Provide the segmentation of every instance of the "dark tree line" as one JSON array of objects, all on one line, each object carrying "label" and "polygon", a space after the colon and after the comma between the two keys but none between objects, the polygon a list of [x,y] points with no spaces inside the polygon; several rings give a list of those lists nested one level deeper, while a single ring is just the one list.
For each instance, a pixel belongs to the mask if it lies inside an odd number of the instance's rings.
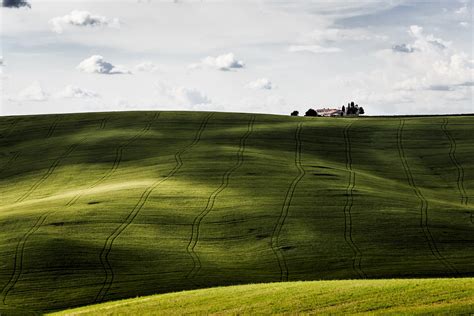
[{"label": "dark tree line", "polygon": [[348,103],[347,107],[343,106],[341,108],[343,115],[361,115],[365,114],[365,111],[363,107],[359,107],[359,105],[358,104],[354,104],[354,102],[349,102],[351,103]]}]

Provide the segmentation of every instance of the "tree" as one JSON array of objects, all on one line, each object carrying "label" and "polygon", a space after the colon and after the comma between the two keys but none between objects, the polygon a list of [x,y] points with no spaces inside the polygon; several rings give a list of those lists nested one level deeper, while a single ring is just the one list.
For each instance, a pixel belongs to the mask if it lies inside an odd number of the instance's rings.
[{"label": "tree", "polygon": [[306,111],[305,116],[311,117],[315,117],[318,116],[317,112],[313,109],[308,109],[310,110]]},{"label": "tree", "polygon": [[344,105],[343,104],[342,109],[343,114],[347,113],[346,112],[346,109]]},{"label": "tree", "polygon": [[365,114],[364,108],[363,107],[359,107],[359,114],[361,115]]},{"label": "tree", "polygon": [[299,112],[295,110],[295,112],[294,110],[291,114],[291,116],[298,116],[299,114]]}]

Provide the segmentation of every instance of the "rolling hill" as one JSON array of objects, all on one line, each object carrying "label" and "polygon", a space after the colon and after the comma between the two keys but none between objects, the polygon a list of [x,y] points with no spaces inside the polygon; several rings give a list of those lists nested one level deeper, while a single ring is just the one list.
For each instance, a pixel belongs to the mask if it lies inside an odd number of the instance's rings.
[{"label": "rolling hill", "polygon": [[0,117],[0,311],[54,311],[106,301],[160,293],[227,285],[284,281],[354,279],[474,277],[474,160],[474,116],[331,118],[311,118],[245,114],[192,112],[123,112],[109,113]]},{"label": "rolling hill", "polygon": [[255,315],[338,314],[399,315],[403,314],[416,315],[450,314],[467,315],[474,311],[474,278],[458,278],[456,279],[401,279],[379,280],[354,280],[287,282],[245,285],[213,288],[164,294],[110,302],[54,313],[55,316],[98,315]]}]

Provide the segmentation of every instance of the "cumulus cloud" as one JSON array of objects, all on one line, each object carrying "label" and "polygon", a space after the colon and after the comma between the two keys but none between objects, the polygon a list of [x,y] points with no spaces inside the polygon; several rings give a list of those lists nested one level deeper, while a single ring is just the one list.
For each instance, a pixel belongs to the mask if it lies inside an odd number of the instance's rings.
[{"label": "cumulus cloud", "polygon": [[245,63],[243,61],[236,59],[234,53],[230,53],[221,55],[215,57],[209,56],[205,58],[199,63],[194,64],[190,65],[190,68],[198,68],[205,67],[214,68],[223,71],[228,71],[232,69],[236,69],[245,67]]},{"label": "cumulus cloud", "polygon": [[164,84],[158,84],[157,89],[160,96],[165,98],[169,100],[173,105],[182,106],[193,106],[210,104],[212,102],[210,98],[204,93],[196,89],[183,87],[171,87]]},{"label": "cumulus cloud", "polygon": [[53,18],[49,21],[52,31],[58,33],[62,33],[65,25],[75,26],[80,27],[120,27],[120,22],[118,18],[108,19],[107,17],[98,15],[94,15],[87,11],[81,11],[75,10],[70,13],[66,15],[58,17]]},{"label": "cumulus cloud", "polygon": [[444,49],[450,46],[452,42],[448,42],[436,37],[432,34],[425,34],[423,28],[417,25],[411,25],[408,32],[415,40],[413,46],[419,49],[424,51],[431,50],[430,46],[434,46],[440,49]]},{"label": "cumulus cloud", "polygon": [[465,5],[461,7],[456,10],[455,13],[460,15],[464,15],[468,14],[469,10],[467,5]]},{"label": "cumulus cloud", "polygon": [[100,95],[93,91],[81,88],[77,86],[73,85],[68,85],[62,90],[55,94],[55,97],[60,99],[65,98],[77,98],[81,99],[86,98],[96,98]]},{"label": "cumulus cloud", "polygon": [[159,66],[151,62],[142,62],[134,67],[134,70],[138,72],[147,72],[154,73],[159,71]]},{"label": "cumulus cloud", "polygon": [[14,99],[14,101],[35,101],[39,102],[48,100],[49,94],[44,91],[39,82],[34,82],[34,83],[24,89],[19,93],[17,98]]},{"label": "cumulus cloud", "polygon": [[106,74],[130,74],[129,71],[120,66],[116,66],[104,60],[103,56],[98,55],[94,55],[84,60],[76,67],[79,71],[87,73]]},{"label": "cumulus cloud", "polygon": [[396,45],[392,46],[392,50],[395,52],[404,53],[411,53],[415,52],[415,48],[410,45],[404,44],[398,44],[400,45]]},{"label": "cumulus cloud", "polygon": [[4,7],[11,8],[15,8],[26,7],[30,8],[32,6],[25,0],[3,0],[2,5]]},{"label": "cumulus cloud", "polygon": [[254,81],[250,82],[247,86],[252,89],[257,90],[270,90],[274,88],[274,86],[270,80],[266,78],[261,78]]},{"label": "cumulus cloud", "polygon": [[470,23],[465,21],[463,21],[459,23],[460,26],[466,28],[468,28],[470,25]]}]

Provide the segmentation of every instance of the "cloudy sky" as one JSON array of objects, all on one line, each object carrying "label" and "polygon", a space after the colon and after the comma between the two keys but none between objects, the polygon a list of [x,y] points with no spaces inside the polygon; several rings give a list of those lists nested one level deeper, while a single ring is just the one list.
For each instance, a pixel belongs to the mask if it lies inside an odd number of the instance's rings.
[{"label": "cloudy sky", "polygon": [[148,109],[205,110],[286,114],[295,109],[303,111],[311,107],[338,107],[352,100],[364,106],[368,114],[460,113],[473,112],[474,73],[473,0],[388,0],[384,1],[288,0],[215,0],[103,0],[85,1],[63,0],[4,0],[1,10],[0,115],[18,114]]}]

